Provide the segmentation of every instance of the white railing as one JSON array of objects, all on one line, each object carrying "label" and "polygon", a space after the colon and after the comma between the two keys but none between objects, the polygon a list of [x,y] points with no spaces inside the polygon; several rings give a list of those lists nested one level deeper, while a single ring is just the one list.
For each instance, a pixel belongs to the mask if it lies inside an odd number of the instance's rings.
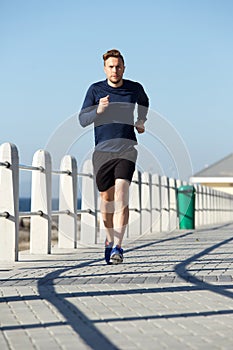
[{"label": "white railing", "polygon": [[[66,154],[61,161],[60,170],[53,170],[51,156],[46,150],[39,150],[34,154],[32,166],[20,165],[17,147],[9,143],[5,143],[0,146],[0,260],[18,261],[19,217],[30,217],[30,254],[51,254],[51,233],[52,219],[53,215],[58,215],[58,248],[77,248],[78,244],[87,245],[103,242],[105,238],[104,229],[99,210],[99,198],[94,179],[91,160],[85,161],[81,172],[78,172],[76,158]],[[179,227],[177,208],[177,191],[180,186],[188,183],[182,181],[146,172],[135,171],[132,183],[130,187],[130,198],[129,202],[130,214],[129,223],[126,236],[133,239],[147,232],[165,232],[174,230]],[[233,205],[233,196],[226,193],[217,191],[212,188],[196,185],[195,212],[195,227],[232,221]],[[27,212],[19,212],[19,171],[32,171],[31,194],[31,210]],[[59,175],[59,210],[52,210],[52,175]],[[77,210],[77,197],[78,181],[81,182],[81,209]],[[80,228],[77,226],[77,215],[81,216]]]}]

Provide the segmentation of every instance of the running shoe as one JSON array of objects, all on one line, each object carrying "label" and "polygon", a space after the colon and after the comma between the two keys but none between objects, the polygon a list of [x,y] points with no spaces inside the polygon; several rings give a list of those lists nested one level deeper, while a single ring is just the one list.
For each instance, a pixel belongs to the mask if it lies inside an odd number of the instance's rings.
[{"label": "running shoe", "polygon": [[118,247],[119,246],[116,246],[113,248],[112,249],[110,257],[110,263],[115,264],[119,264],[123,262],[123,249]]}]

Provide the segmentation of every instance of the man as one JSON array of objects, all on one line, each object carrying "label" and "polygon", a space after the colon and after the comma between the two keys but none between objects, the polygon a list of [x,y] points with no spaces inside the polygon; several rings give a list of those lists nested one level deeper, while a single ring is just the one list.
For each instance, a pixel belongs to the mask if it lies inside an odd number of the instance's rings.
[{"label": "man", "polygon": [[[105,259],[107,264],[117,264],[123,262],[123,256],[122,241],[128,223],[129,213],[128,203],[129,197],[129,188],[135,168],[135,164],[137,157],[135,128],[139,134],[145,131],[144,125],[146,118],[149,102],[148,98],[141,84],[128,80],[122,78],[125,70],[124,59],[120,52],[116,48],[108,51],[103,55],[104,65],[104,70],[107,79],[93,84],[88,89],[79,117],[80,124],[84,127],[94,122],[95,140],[95,150],[93,154],[93,162],[94,172],[98,189],[100,193],[101,201],[101,213],[106,231],[105,252]],[[134,124],[134,110],[137,103],[137,120]]]}]

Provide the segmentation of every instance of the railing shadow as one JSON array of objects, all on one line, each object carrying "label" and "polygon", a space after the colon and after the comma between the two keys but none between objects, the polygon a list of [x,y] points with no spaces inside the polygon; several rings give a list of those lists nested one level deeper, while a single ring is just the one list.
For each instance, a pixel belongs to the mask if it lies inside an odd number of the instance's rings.
[{"label": "railing shadow", "polygon": [[[94,350],[100,350],[107,348],[111,350],[118,348],[95,326],[100,323],[121,321],[124,322],[142,320],[148,320],[165,319],[183,317],[192,317],[211,316],[232,314],[233,310],[206,311],[200,312],[173,313],[160,315],[151,315],[124,317],[112,317],[100,319],[94,319],[90,320],[77,306],[67,299],[86,297],[95,297],[106,296],[110,294],[113,296],[145,294],[150,293],[163,293],[207,290],[229,298],[233,298],[233,292],[229,290],[233,288],[232,284],[216,285],[210,284],[203,281],[192,275],[188,270],[188,265],[201,258],[209,254],[214,250],[233,241],[233,236],[212,246],[175,265],[174,270],[176,274],[186,282],[192,283],[192,285],[170,286],[164,287],[164,286],[153,288],[139,288],[119,290],[111,290],[84,292],[58,293],[55,288],[57,279],[62,278],[61,274],[66,273],[71,270],[80,269],[97,263],[103,261],[103,259],[94,259],[79,263],[74,266],[63,267],[56,270],[37,280],[37,285],[40,296],[16,296],[1,298],[0,302],[10,302],[22,300],[46,300],[58,310],[67,321],[61,322],[48,323],[48,326],[57,325],[57,326],[70,325],[73,329],[83,340],[88,345]],[[184,238],[193,234],[193,230],[176,236],[145,243],[126,250],[126,253],[138,250],[159,244]],[[3,330],[21,329],[45,327],[46,323],[42,325],[38,324],[34,325],[28,324],[13,326],[5,326]],[[225,227],[230,224],[219,226],[212,228],[203,229],[200,231],[211,231]]]},{"label": "railing shadow", "polygon": [[[161,316],[159,315],[148,316],[138,317],[140,316],[121,318],[112,318],[100,320],[94,320],[90,321],[78,308],[68,301],[66,300],[66,296],[57,294],[53,286],[49,294],[44,287],[43,278],[38,283],[38,289],[41,297],[47,300],[55,306],[63,315],[72,327],[93,350],[100,350],[96,343],[97,342],[87,335],[88,333],[83,324],[85,324],[93,333],[97,334],[101,337],[108,347],[114,348],[114,346],[93,324],[101,322],[125,321],[145,319],[173,318],[180,317],[192,317],[222,314],[228,314],[233,313],[233,311],[231,310],[211,311],[199,313],[187,313],[169,314]],[[233,237],[211,247],[179,264],[175,265],[175,271],[178,276],[190,282],[192,276],[187,272],[186,267],[189,263],[217,248],[232,241]],[[191,282],[197,285],[198,290],[202,290],[205,289],[216,292],[222,295],[232,298],[233,293],[220,286],[214,286],[194,278]],[[157,244],[180,239],[193,234],[193,231],[174,237],[157,240],[156,242],[149,242],[133,248],[127,249],[127,252],[138,250]],[[150,293],[156,292],[156,289],[149,289],[140,288],[136,290],[114,291],[110,291],[111,295],[119,295],[131,293],[133,294],[140,293]],[[63,272],[67,271],[67,269],[61,269],[46,276],[46,280],[52,280],[58,277]],[[70,308],[75,309],[79,318],[79,322],[72,323],[73,318],[69,310]],[[90,265],[97,262],[93,260],[74,267],[70,267],[69,269]],[[73,297],[81,297],[80,293],[73,293]],[[164,288],[158,290],[165,292],[171,289],[169,288]],[[91,296],[101,295],[97,292],[91,292]],[[105,291],[100,294],[103,295],[108,295],[109,291]],[[216,227],[216,229],[223,228],[229,224]],[[64,309],[64,303],[68,306]],[[98,261],[102,261],[104,259],[98,259]],[[82,325],[80,325],[80,320],[82,320]],[[206,231],[211,230],[208,227]],[[186,291],[189,287],[185,287]],[[82,294],[87,296],[87,293]]]},{"label": "railing shadow", "polygon": [[194,276],[189,272],[187,268],[189,264],[207,255],[216,249],[233,241],[233,237],[232,237],[205,249],[199,253],[194,255],[182,262],[176,265],[174,271],[175,269],[176,274],[185,281],[197,285],[201,289],[206,290],[231,298],[233,298],[233,293],[227,290],[221,285],[211,284],[201,280]]}]

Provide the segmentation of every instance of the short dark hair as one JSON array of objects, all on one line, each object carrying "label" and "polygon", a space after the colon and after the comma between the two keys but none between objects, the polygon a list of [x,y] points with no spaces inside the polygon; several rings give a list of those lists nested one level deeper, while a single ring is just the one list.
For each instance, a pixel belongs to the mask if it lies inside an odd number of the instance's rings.
[{"label": "short dark hair", "polygon": [[119,50],[115,49],[110,49],[112,50],[108,50],[105,54],[103,54],[104,65],[106,61],[106,60],[111,57],[113,57],[120,58],[122,61],[124,65],[124,59],[122,55]]}]

